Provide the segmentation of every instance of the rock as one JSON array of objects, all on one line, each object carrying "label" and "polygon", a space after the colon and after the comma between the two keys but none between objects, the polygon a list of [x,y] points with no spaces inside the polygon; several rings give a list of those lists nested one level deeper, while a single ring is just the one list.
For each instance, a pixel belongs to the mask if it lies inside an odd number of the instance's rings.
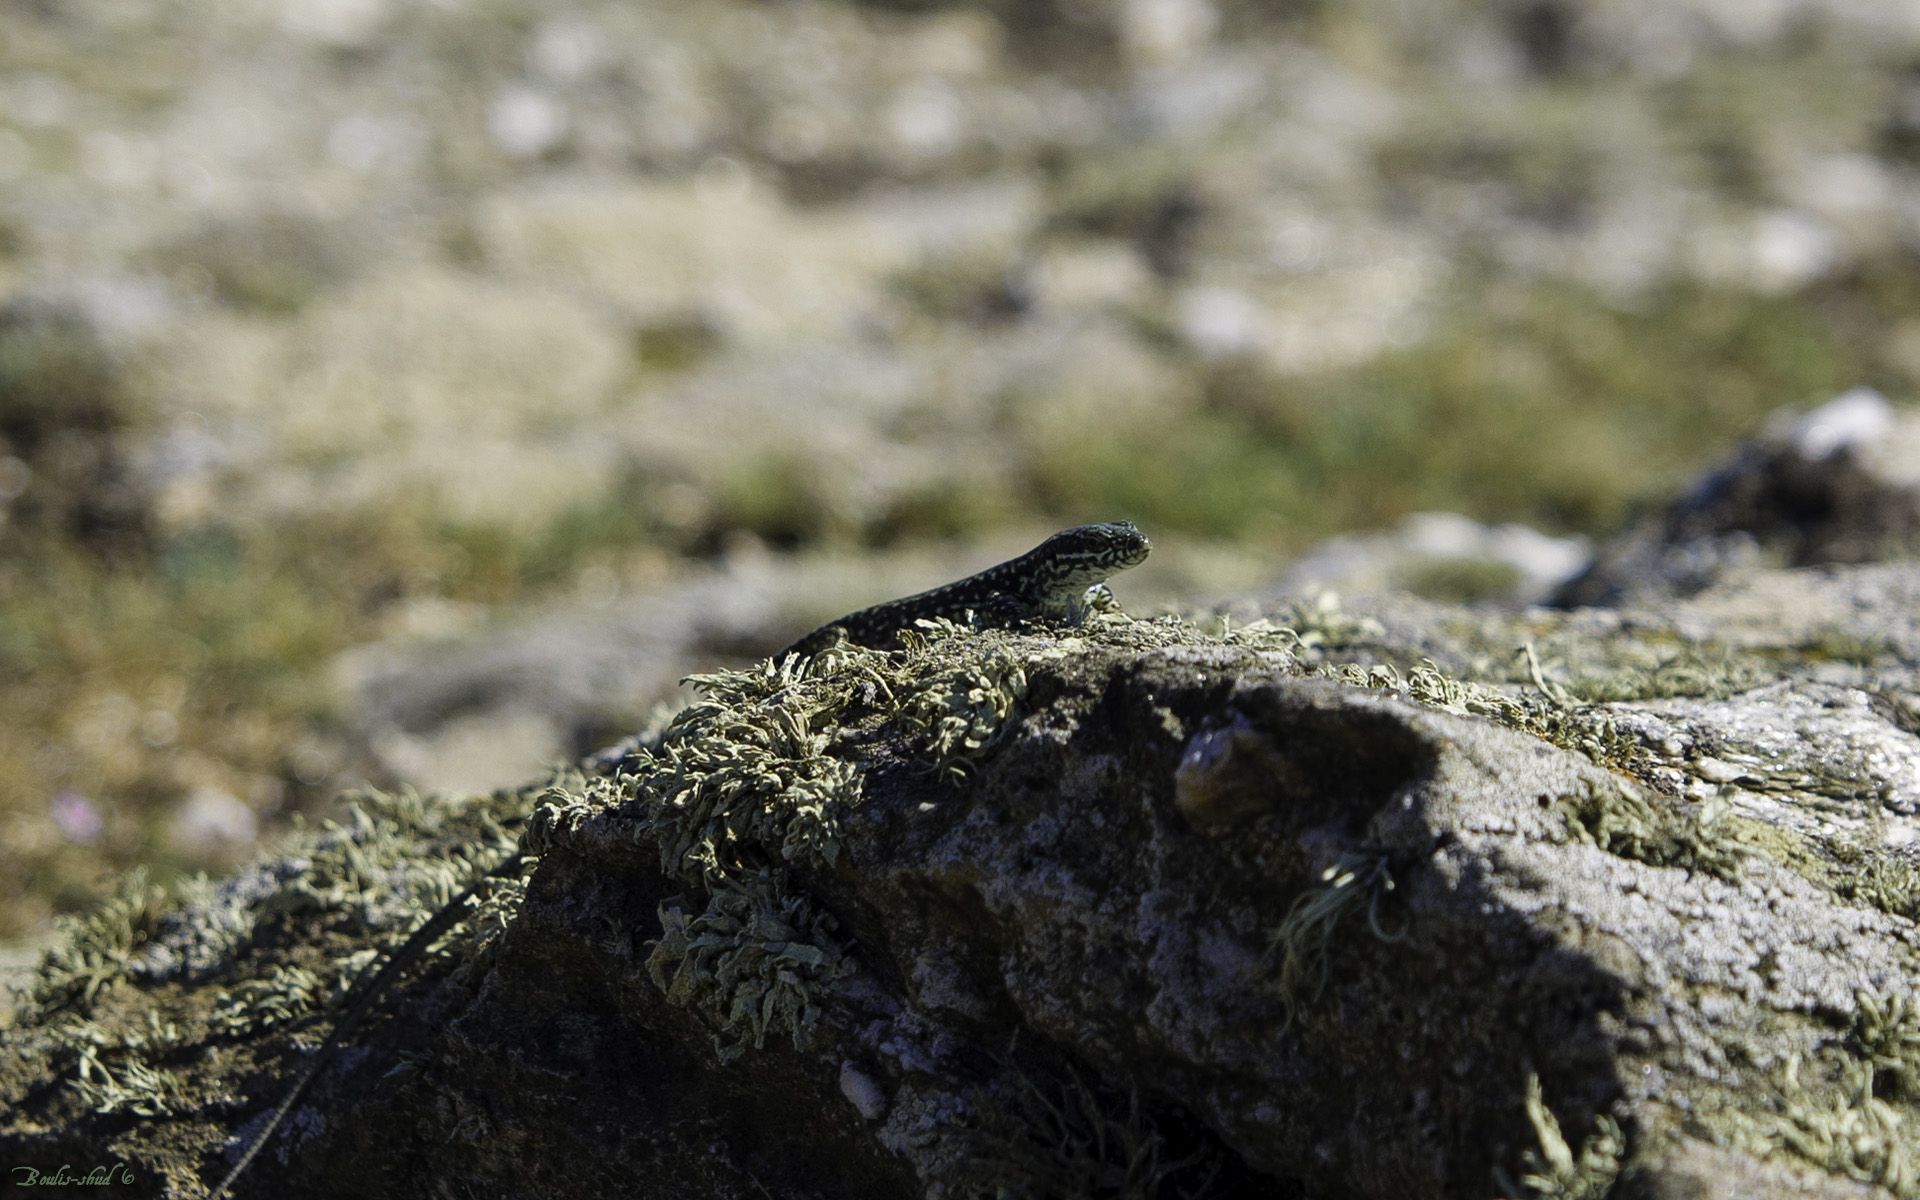
[{"label": "rock", "polygon": [[1128,61],[1136,66],[1163,67],[1190,61],[1203,53],[1218,30],[1221,17],[1212,0],[1126,0],[1120,6],[1117,22],[1120,40]]},{"label": "rock", "polygon": [[538,864],[500,885],[422,974],[384,1002],[392,1021],[356,1032],[252,1169],[239,1194],[412,1194],[450,1180],[480,1194],[559,1196],[636,1179],[669,1196],[1278,1195],[1760,1197],[1913,1195],[1920,1102],[1920,699],[1920,566],[1888,564],[1760,573],[1707,590],[1673,613],[1457,610],[1411,601],[1366,620],[1324,605],[1212,636],[1179,619],[1099,615],[1075,632],[938,630],[897,655],[851,648],[800,677],[761,669],[699,677],[705,698],[631,744],[615,775],[563,771],[523,789],[467,797],[365,796],[358,815],[226,880],[166,897],[139,884],[71,929],[31,978],[0,1074],[0,1158],[50,1167],[84,1149],[125,1162],[146,1195],[214,1180],[306,1060],[292,1036],[309,1012],[337,1013],[344,980],[516,841]]},{"label": "rock", "polygon": [[564,106],[545,92],[521,83],[502,88],[494,97],[488,111],[488,131],[498,149],[509,157],[521,159],[539,158],[556,151],[564,143],[569,127],[569,118]]},{"label": "rock", "polygon": [[1319,545],[1289,565],[1267,592],[1276,597],[1303,595],[1329,588],[1342,594],[1402,590],[1436,599],[1463,602],[1493,600],[1522,604],[1539,603],[1584,566],[1590,552],[1584,539],[1552,537],[1518,524],[1484,525],[1456,513],[1418,513],[1407,518],[1398,529],[1381,533],[1339,536]]},{"label": "rock", "polygon": [[190,861],[210,862],[222,859],[231,862],[236,851],[255,844],[258,834],[258,817],[240,798],[218,788],[203,786],[194,789],[177,807],[168,820],[167,839],[171,850]]},{"label": "rock", "polygon": [[1920,411],[1897,410],[1873,390],[1860,387],[1806,414],[1782,414],[1767,433],[1751,442],[1664,511],[1601,548],[1587,568],[1554,594],[1554,604],[1597,604],[1694,593],[1728,572],[1764,563],[1798,566],[1828,563],[1862,563],[1888,557],[1912,557],[1920,547]]}]

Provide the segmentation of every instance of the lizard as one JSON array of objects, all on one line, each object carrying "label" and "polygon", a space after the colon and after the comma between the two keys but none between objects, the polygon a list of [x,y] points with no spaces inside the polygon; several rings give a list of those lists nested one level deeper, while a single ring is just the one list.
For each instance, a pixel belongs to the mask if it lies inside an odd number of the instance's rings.
[{"label": "lizard", "polygon": [[[897,645],[897,635],[923,618],[971,619],[980,625],[1010,625],[1033,620],[1081,621],[1090,609],[1113,602],[1104,580],[1146,559],[1152,545],[1131,521],[1079,525],[1058,532],[1027,553],[951,583],[846,614],[815,629],[773,657],[773,663],[812,658],[844,641],[882,649]],[[471,899],[490,881],[518,873],[530,855],[518,847],[426,920],[376,968],[369,965],[350,989],[345,1011],[232,1168],[210,1194],[210,1200],[220,1200],[231,1191],[329,1061],[332,1050],[363,1020],[388,982],[417,962],[431,943],[453,926]],[[631,739],[587,761],[592,769],[611,769],[629,750]]]},{"label": "lizard", "polygon": [[776,664],[790,657],[811,658],[841,641],[885,649],[897,644],[897,633],[926,618],[971,619],[978,625],[1009,625],[1028,620],[1053,619],[1076,623],[1092,608],[1112,603],[1105,579],[1146,559],[1152,544],[1131,521],[1079,525],[1056,533],[1023,555],[942,586],[853,612],[821,625],[773,657]]}]

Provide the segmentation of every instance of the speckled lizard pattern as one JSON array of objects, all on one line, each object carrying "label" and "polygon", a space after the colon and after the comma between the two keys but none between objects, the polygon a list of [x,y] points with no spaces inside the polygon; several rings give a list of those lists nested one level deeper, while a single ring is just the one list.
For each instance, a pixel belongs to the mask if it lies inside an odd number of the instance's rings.
[{"label": "speckled lizard pattern", "polygon": [[884,648],[894,645],[898,633],[922,619],[945,618],[998,626],[1039,619],[1079,619],[1090,605],[1090,594],[1110,600],[1103,583],[1107,578],[1144,560],[1151,549],[1148,539],[1131,521],[1082,525],[1063,530],[1021,556],[946,585],[850,613],[820,626],[775,656],[776,663],[792,655],[808,659],[844,639],[860,645]]}]

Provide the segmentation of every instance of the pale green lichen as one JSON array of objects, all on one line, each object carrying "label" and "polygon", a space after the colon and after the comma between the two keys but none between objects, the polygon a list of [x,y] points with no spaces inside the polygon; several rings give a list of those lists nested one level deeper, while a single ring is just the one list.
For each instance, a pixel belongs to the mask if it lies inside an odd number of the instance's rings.
[{"label": "pale green lichen", "polygon": [[1742,855],[1727,830],[1719,828],[1722,811],[1699,814],[1655,801],[1646,790],[1615,776],[1602,781],[1584,781],[1580,789],[1556,799],[1569,834],[1610,854],[1651,865],[1701,871],[1729,881],[1737,879]]},{"label": "pale green lichen", "polygon": [[678,879],[694,875],[710,882],[756,866],[756,856],[770,851],[783,862],[832,862],[838,856],[837,825],[840,810],[859,801],[859,773],[853,765],[829,755],[833,728],[813,728],[814,713],[773,702],[744,708],[697,705],[683,725],[678,721],[658,749],[644,755],[631,774],[631,788],[642,800],[642,830],[658,846],[662,869]]},{"label": "pale green lichen", "polygon": [[82,1047],[71,1086],[90,1111],[103,1114],[126,1113],[143,1117],[166,1117],[186,1110],[185,1088],[179,1077],[171,1071],[154,1067],[140,1057],[128,1057],[110,1066],[90,1047]]},{"label": "pale green lichen", "polygon": [[1911,847],[1868,844],[1851,837],[1815,838],[1780,827],[1741,818],[1730,818],[1728,823],[1738,829],[1738,840],[1759,847],[1770,857],[1844,901],[1861,904],[1911,921],[1920,919],[1920,860]]},{"label": "pale green lichen", "polygon": [[1871,1072],[1869,1083],[1874,1094],[1913,1104],[1920,1104],[1920,1003],[1903,993],[1873,993],[1862,991],[1856,995],[1848,1048]]},{"label": "pale green lichen", "polygon": [[1374,619],[1351,615],[1344,610],[1338,593],[1322,591],[1283,607],[1274,620],[1275,626],[1286,631],[1300,649],[1321,651],[1346,649],[1384,637],[1384,628]]},{"label": "pale green lichen", "polygon": [[266,975],[238,983],[222,993],[210,1019],[213,1028],[224,1035],[241,1036],[272,1028],[307,1016],[317,1008],[325,989],[322,980],[311,971],[298,966],[282,963],[274,965]]},{"label": "pale green lichen", "polygon": [[1567,1141],[1557,1118],[1545,1103],[1538,1075],[1529,1073],[1525,1109],[1539,1145],[1522,1153],[1523,1173],[1517,1188],[1499,1172],[1500,1195],[1530,1200],[1605,1200],[1619,1174],[1627,1144],[1618,1123],[1608,1114],[1597,1116],[1592,1133],[1583,1141],[1577,1153]]},{"label": "pale green lichen", "polygon": [[920,733],[930,769],[955,772],[988,751],[1025,691],[1025,664],[1004,646],[961,658],[942,646],[956,631],[933,624],[908,636],[897,656],[843,643],[804,664],[794,661],[693,677],[704,698],[680,712],[655,738],[634,748],[619,774],[549,795],[531,825],[536,849],[577,833],[598,813],[616,809],[636,815],[632,837],[656,847],[663,873],[703,892],[704,899],[668,901],[658,910],[663,932],[648,958],[649,973],[671,1003],[699,1012],[715,1030],[715,1045],[723,1062],[762,1045],[771,1030],[784,1030],[801,1045],[819,1018],[819,991],[848,968],[847,954],[826,919],[791,881],[792,870],[831,868],[840,858],[840,821],[862,798],[865,763],[848,745],[858,713],[886,711]]},{"label": "pale green lichen", "polygon": [[819,987],[838,977],[847,967],[845,953],[832,935],[833,922],[800,896],[779,894],[771,871],[757,876],[752,885],[717,888],[708,895],[704,911],[690,916],[681,898],[663,903],[658,911],[663,933],[646,962],[651,977],[671,1004],[692,1009],[713,1029],[716,1054],[722,1064],[736,1060],[749,1045],[760,1050],[771,1030],[785,1030],[798,1048],[807,1046],[820,1015],[815,999]]},{"label": "pale green lichen", "polygon": [[1680,640],[1656,630],[1640,630],[1632,638],[1598,639],[1555,630],[1525,642],[1521,649],[1526,670],[1513,672],[1513,681],[1530,683],[1538,690],[1565,705],[1635,702],[1680,697],[1719,699],[1753,688],[1777,676],[1777,666],[1754,654],[1715,643]]},{"label": "pale green lichen", "polygon": [[[1776,1117],[1759,1122],[1767,1151],[1788,1153],[1828,1173],[1883,1187],[1905,1200],[1920,1196],[1920,1131],[1907,1113],[1875,1094],[1876,1071],[1872,1063],[1852,1056],[1827,1054],[1809,1062],[1795,1054],[1787,1064],[1780,1087],[1782,1106]],[[1810,1069],[1826,1077],[1809,1084],[1800,1077]]]},{"label": "pale green lichen", "polygon": [[90,1111],[106,1114],[123,1112],[146,1117],[167,1116],[184,1110],[185,1085],[173,1072],[153,1066],[150,1060],[172,1054],[188,1042],[180,1027],[150,1009],[142,1022],[122,1030],[67,1014],[57,1019],[57,1058],[71,1057],[70,1071],[63,1072],[67,1085]]},{"label": "pale green lichen", "polygon": [[[973,660],[950,674],[938,677],[909,695],[898,711],[898,722],[921,735],[933,755],[932,769],[952,777],[963,777],[1011,725],[1011,719],[1028,690],[1025,666],[1006,646],[990,644]],[[909,647],[926,643],[908,633]]]},{"label": "pale green lichen", "polygon": [[1915,1085],[1920,1076],[1920,1018],[1911,1000],[1899,994],[1862,992],[1846,1019],[1844,1035],[1788,1055],[1769,1080],[1711,1104],[1695,1097],[1702,1126],[1716,1142],[1755,1159],[1782,1158],[1810,1166],[1825,1173],[1884,1188],[1902,1200],[1920,1200],[1920,1108]]},{"label": "pale green lichen", "polygon": [[105,988],[123,976],[167,909],[167,891],[150,883],[144,869],[136,868],[98,908],[86,913],[60,919],[55,940],[26,983],[15,1024],[24,1027],[41,1024],[63,1011],[89,1011]]},{"label": "pale green lichen", "polygon": [[445,905],[493,862],[514,851],[516,839],[505,823],[519,821],[545,787],[459,798],[424,796],[410,789],[387,792],[369,790],[355,795],[346,821],[326,823],[318,832],[296,837],[287,857],[301,868],[288,876],[256,907],[256,919],[263,925],[309,921],[318,916],[340,918],[378,930],[410,927]]},{"label": "pale green lichen", "polygon": [[1637,776],[1646,774],[1657,762],[1638,739],[1620,729],[1613,713],[1604,707],[1575,702],[1564,688],[1539,679],[1536,695],[1517,695],[1489,685],[1451,677],[1429,659],[1404,674],[1390,664],[1363,667],[1349,664],[1323,666],[1315,674],[1355,686],[1385,691],[1442,711],[1484,718],[1587,757],[1600,765]]},{"label": "pale green lichen", "polygon": [[[314,955],[316,921],[345,924],[357,936],[369,926],[396,942],[480,870],[476,864],[512,845],[504,824],[529,803],[523,792],[435,802],[410,793],[366,793],[346,823],[295,832],[285,858],[218,885],[203,878],[183,881],[170,896],[135,872],[110,900],[91,913],[65,921],[62,935],[31,979],[15,1030],[25,1030],[50,1070],[94,1112],[160,1116],[185,1111],[181,1080],[155,1061],[206,1036],[247,1037],[341,1003],[350,984],[380,953],[365,944]],[[183,1018],[186,1027],[162,1018],[145,992],[224,964],[242,976],[213,995],[211,1010]],[[235,961],[241,944],[258,945],[255,962]],[[116,999],[130,985],[142,991]],[[286,949],[272,949],[282,935]]]}]

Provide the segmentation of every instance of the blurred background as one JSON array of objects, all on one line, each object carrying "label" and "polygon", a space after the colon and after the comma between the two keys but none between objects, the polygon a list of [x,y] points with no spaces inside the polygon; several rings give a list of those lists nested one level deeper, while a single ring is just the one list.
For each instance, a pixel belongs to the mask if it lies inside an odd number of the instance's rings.
[{"label": "blurred background", "polygon": [[0,937],[17,955],[128,869],[219,870],[358,781],[432,789],[506,786],[638,727],[689,671],[749,661],[838,612],[954,578],[1080,520],[1133,518],[1156,539],[1154,560],[1115,583],[1130,609],[1288,593],[1303,555],[1340,575],[1337,535],[1386,530],[1448,548],[1374,581],[1450,600],[1531,600],[1579,567],[1585,553],[1786,408],[1868,386],[1907,406],[1920,372],[1920,7],[1907,0],[1004,0],[994,3],[737,0],[0,0]]}]

